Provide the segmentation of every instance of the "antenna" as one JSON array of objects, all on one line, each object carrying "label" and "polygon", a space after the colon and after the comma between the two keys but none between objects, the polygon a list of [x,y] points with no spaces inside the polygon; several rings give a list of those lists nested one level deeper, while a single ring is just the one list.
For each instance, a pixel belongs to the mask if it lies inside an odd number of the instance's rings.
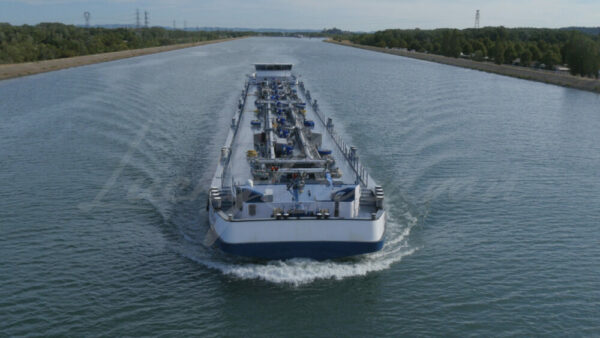
[{"label": "antenna", "polygon": [[144,11],[144,25],[147,29],[149,26],[149,15],[148,11]]},{"label": "antenna", "polygon": [[85,11],[83,15],[84,15],[85,23],[86,27],[89,27],[90,25],[90,19],[91,15],[89,11]]},{"label": "antenna", "polygon": [[475,23],[475,29],[479,29],[480,27],[480,10],[476,10]]},{"label": "antenna", "polygon": [[140,27],[140,13],[139,9],[136,9],[136,28],[139,29]]}]

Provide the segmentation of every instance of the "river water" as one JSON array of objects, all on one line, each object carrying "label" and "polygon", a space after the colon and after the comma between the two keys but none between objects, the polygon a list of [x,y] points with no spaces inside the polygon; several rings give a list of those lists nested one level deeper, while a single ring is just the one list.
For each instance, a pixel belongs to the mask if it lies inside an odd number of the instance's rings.
[{"label": "river water", "polygon": [[[0,82],[0,336],[33,334],[83,336],[163,335],[242,336],[435,335],[597,335],[600,328],[600,95],[305,39],[252,38],[75,68]],[[361,258],[332,261],[253,262],[235,259],[202,244],[208,227],[205,209],[205,194],[245,78],[255,62],[292,62],[326,115],[331,116],[348,143],[357,145],[364,164],[385,190],[388,212],[387,244],[381,252]]]}]

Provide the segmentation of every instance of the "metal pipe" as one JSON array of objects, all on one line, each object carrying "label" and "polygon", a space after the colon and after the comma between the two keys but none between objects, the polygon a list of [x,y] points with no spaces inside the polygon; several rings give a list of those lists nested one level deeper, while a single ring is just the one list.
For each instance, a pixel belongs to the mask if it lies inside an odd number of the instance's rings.
[{"label": "metal pipe", "polygon": [[272,125],[271,118],[271,104],[270,101],[267,105],[267,112],[265,115],[265,128],[267,132],[267,146],[269,154],[270,159],[275,159],[274,143],[273,140],[274,138]]},{"label": "metal pipe", "polygon": [[327,160],[309,159],[267,159],[262,158],[253,160],[255,162],[259,164],[325,164],[329,161]]}]

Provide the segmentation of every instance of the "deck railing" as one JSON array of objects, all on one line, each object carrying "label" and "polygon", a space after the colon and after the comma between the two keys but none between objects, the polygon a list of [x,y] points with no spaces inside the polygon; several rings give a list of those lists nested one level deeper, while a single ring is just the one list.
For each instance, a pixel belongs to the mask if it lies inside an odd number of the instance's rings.
[{"label": "deck railing", "polygon": [[341,136],[334,130],[327,125],[327,120],[324,115],[320,110],[316,101],[311,101],[312,99],[309,91],[305,89],[304,83],[300,80],[298,86],[310,105],[317,116],[326,127],[326,129],[350,165],[357,175],[358,180],[366,187],[368,184],[369,176],[367,170],[360,162],[357,155],[351,151],[351,147],[346,144]]},{"label": "deck railing", "polygon": [[[251,81],[246,81],[242,92],[240,105],[238,106],[238,110],[236,116],[235,126],[231,126],[235,129],[231,140],[231,144],[226,145],[230,149],[226,164],[224,162],[221,182],[221,189],[226,190],[231,190],[233,195],[234,178],[231,172],[231,147],[234,141],[241,124],[240,122],[246,103],[248,95],[248,90],[251,84]],[[230,176],[231,182],[229,183],[227,178],[228,174]],[[229,184],[229,186],[226,185]]]}]

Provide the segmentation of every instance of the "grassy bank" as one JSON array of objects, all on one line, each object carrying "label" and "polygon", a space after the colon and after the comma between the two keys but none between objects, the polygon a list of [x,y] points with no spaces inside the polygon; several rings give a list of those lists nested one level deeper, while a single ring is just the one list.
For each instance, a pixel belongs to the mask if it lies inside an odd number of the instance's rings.
[{"label": "grassy bank", "polygon": [[586,78],[550,71],[507,65],[500,65],[489,62],[481,62],[465,59],[449,57],[438,55],[385,48],[354,44],[348,41],[339,42],[331,40],[327,40],[326,42],[352,47],[407,57],[449,65],[473,69],[513,77],[578,89],[600,93],[600,80],[590,78]]},{"label": "grassy bank", "polygon": [[81,66],[127,58],[192,47],[238,39],[240,38],[229,38],[191,43],[136,49],[105,53],[65,58],[23,63],[7,64],[0,64],[0,80],[58,70],[68,68]]}]

